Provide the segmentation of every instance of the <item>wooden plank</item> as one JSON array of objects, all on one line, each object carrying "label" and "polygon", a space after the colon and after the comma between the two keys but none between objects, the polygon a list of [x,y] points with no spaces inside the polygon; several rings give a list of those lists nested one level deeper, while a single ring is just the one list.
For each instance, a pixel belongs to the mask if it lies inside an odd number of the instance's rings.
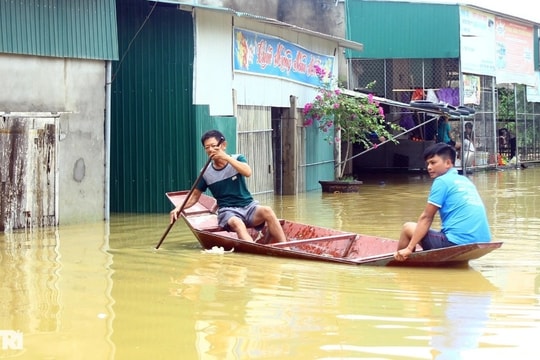
[{"label": "wooden plank", "polygon": [[349,239],[352,240],[356,238],[357,234],[351,233],[347,233],[343,234],[330,235],[321,237],[290,241],[286,242],[280,243],[269,244],[269,246],[278,247],[287,247],[293,245],[309,244],[314,242],[340,240],[345,240]]}]

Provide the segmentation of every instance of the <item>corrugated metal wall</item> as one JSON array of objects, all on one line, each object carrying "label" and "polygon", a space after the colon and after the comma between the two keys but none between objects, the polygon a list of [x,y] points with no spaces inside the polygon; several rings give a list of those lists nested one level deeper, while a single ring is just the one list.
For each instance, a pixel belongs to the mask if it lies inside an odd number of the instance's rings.
[{"label": "corrugated metal wall", "polygon": [[173,6],[138,0],[118,0],[119,42],[121,61],[113,64],[111,138],[111,212],[168,212],[171,208],[164,192],[190,188],[197,175],[197,152],[201,147],[194,128],[194,108],[192,103],[194,40],[191,14],[178,10]]},{"label": "corrugated metal wall", "polygon": [[[207,155],[200,141],[201,136],[207,131],[213,129],[219,130],[224,135],[227,142],[227,152],[234,153],[237,146],[236,136],[237,134],[237,121],[236,117],[230,116],[210,116],[208,105],[195,105],[195,117],[196,121],[195,126],[195,137],[196,139],[195,148],[196,146],[194,167],[192,170],[194,175],[193,182],[199,174],[199,172],[208,159]],[[193,185],[191,184],[184,189],[190,188]]]},{"label": "corrugated metal wall", "polygon": [[117,34],[115,0],[0,0],[0,52],[45,56],[96,59],[118,59]]},{"label": "corrugated metal wall", "polygon": [[253,175],[247,179],[248,186],[253,195],[261,200],[262,195],[274,195],[274,181],[275,173],[272,149],[272,115],[270,107],[258,106],[238,106],[238,153],[244,154],[253,171]]},{"label": "corrugated metal wall", "polygon": [[346,1],[347,38],[364,44],[364,52],[347,51],[347,57],[374,59],[403,58],[458,58],[460,37],[459,28],[459,5],[454,5],[383,1],[350,0]]},{"label": "corrugated metal wall", "polygon": [[305,131],[303,135],[304,139],[305,149],[300,155],[300,166],[305,167],[305,178],[301,180],[305,187],[305,191],[317,190],[321,188],[320,184],[317,182],[320,180],[334,180],[334,146],[323,139],[317,126],[310,126],[304,128]]}]

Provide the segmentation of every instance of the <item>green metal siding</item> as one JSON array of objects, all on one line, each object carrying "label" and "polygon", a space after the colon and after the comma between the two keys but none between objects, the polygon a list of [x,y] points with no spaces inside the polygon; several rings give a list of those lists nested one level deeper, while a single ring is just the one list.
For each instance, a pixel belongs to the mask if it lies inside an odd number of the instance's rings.
[{"label": "green metal siding", "polygon": [[347,51],[347,57],[352,58],[382,59],[415,58],[459,58],[460,35],[459,30],[459,6],[455,5],[400,2],[370,1],[360,0],[347,0],[346,5],[347,31],[347,38],[364,44],[364,52]]},{"label": "green metal siding", "polygon": [[11,53],[42,56],[114,60],[118,59],[117,34],[115,0],[0,0],[0,53]]},{"label": "green metal siding", "polygon": [[334,168],[334,146],[325,141],[321,135],[317,126],[306,127],[306,148],[305,150],[306,158],[305,179],[306,185],[305,191],[319,190],[320,188],[319,180],[331,180],[335,179]]},{"label": "green metal siding", "polygon": [[190,188],[198,173],[197,169],[203,166],[196,160],[200,147],[199,136],[195,131],[193,96],[193,60],[194,54],[193,21],[190,13],[178,10],[172,6],[148,2],[144,0],[118,0],[119,44],[123,59],[113,64],[111,131],[111,212],[167,212],[172,208],[165,196],[165,192]]},{"label": "green metal siding", "polygon": [[206,131],[214,129],[219,130],[225,137],[227,144],[227,151],[230,153],[234,153],[237,148],[237,118],[225,116],[217,117],[213,117],[209,115],[209,107],[206,105],[197,105],[195,108],[195,116],[196,120],[195,129],[195,137],[197,140],[196,146],[197,148],[195,166],[192,173],[196,175],[206,162],[208,158],[200,141],[200,139]]}]

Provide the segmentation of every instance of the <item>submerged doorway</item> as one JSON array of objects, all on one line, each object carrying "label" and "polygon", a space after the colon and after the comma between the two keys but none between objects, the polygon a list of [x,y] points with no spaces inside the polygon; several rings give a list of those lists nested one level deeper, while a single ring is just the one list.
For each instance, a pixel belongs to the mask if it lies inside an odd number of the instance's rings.
[{"label": "submerged doorway", "polygon": [[10,113],[1,115],[0,120],[0,231],[8,232],[16,229],[57,225],[56,194],[57,175],[56,166],[57,149],[56,134],[56,124],[57,116],[49,114],[21,113]]}]

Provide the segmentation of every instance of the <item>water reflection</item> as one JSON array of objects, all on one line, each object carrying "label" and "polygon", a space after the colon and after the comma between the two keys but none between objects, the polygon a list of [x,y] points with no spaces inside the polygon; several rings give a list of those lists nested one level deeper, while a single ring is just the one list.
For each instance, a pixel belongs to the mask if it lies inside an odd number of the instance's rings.
[{"label": "water reflection", "polygon": [[28,359],[45,358],[71,359],[80,357],[81,353],[95,354],[96,358],[108,359],[115,350],[109,339],[112,329],[111,297],[108,295],[111,285],[108,265],[111,261],[111,257],[94,243],[87,245],[79,243],[78,235],[83,234],[85,239],[97,229],[102,228],[102,233],[97,235],[98,244],[103,245],[105,225],[100,223],[84,226],[40,229],[32,232],[18,231],[0,236],[0,330],[19,330],[23,336],[23,350],[0,348],[0,357],[9,356],[23,356]]},{"label": "water reflection", "polygon": [[376,312],[368,306],[365,310],[360,306],[352,313],[337,316],[355,324],[354,328],[363,329],[361,339],[356,338],[352,343],[343,343],[323,346],[325,350],[336,353],[332,358],[357,356],[363,358],[373,356],[384,356],[381,358],[462,359],[466,353],[479,347],[480,337],[485,333],[489,307],[493,296],[497,288],[477,271],[472,269],[456,269],[446,270],[438,269],[430,273],[416,269],[381,269],[392,283],[372,284],[368,291],[384,293],[384,304],[394,304],[393,308],[382,307]]},{"label": "water reflection", "polygon": [[[55,231],[46,229],[37,232],[32,236],[24,231],[5,235],[5,241],[0,244],[0,329],[19,331],[23,334],[23,344],[32,340],[24,337],[24,334],[47,333],[56,332],[59,328],[60,306],[58,284],[60,266],[58,262],[58,244]],[[16,349],[6,349],[2,346],[6,355],[17,355],[20,351]]]},{"label": "water reflection", "polygon": [[[376,359],[421,359],[536,358],[535,342],[540,329],[540,246],[537,238],[540,227],[540,169],[530,169],[472,174],[486,204],[494,238],[505,242],[502,248],[472,263],[469,269],[412,269],[359,267],[262,257],[235,253],[222,255],[202,253],[196,240],[183,223],[176,224],[158,251],[154,248],[168,224],[167,214],[147,215],[113,214],[112,222],[67,226],[28,233],[0,234],[0,330],[21,330],[24,335],[24,351],[0,349],[0,358],[11,356],[26,359],[301,359],[371,358]],[[417,217],[425,203],[431,180],[422,175],[377,174],[366,178],[360,193],[334,195],[317,192],[264,200],[275,207],[279,217],[351,231],[395,238],[403,222]]]}]

